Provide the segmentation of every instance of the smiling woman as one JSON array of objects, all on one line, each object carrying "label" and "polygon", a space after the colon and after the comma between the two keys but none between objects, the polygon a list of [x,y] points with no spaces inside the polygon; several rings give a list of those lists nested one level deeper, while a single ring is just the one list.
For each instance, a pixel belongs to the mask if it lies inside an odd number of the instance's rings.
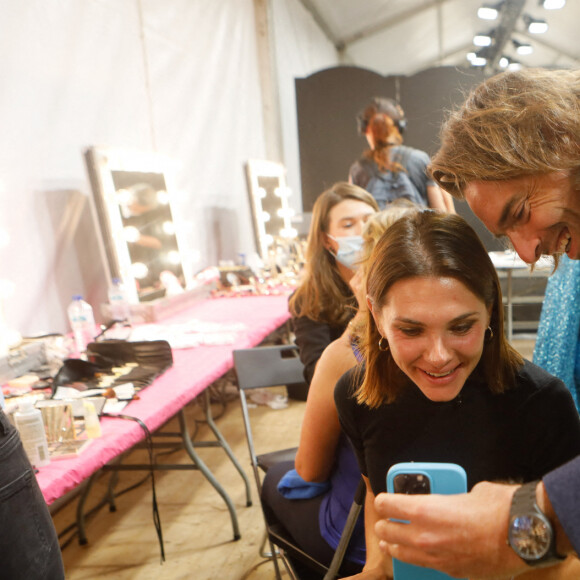
[{"label": "smiling woman", "polygon": [[[373,498],[386,490],[386,472],[395,463],[412,461],[457,463],[466,470],[469,488],[483,480],[533,481],[580,453],[580,421],[571,396],[562,382],[519,356],[504,337],[501,290],[495,268],[474,230],[459,216],[425,211],[399,219],[383,236],[373,250],[367,281],[369,311],[360,345],[365,363],[342,376],[335,389],[335,400],[341,424],[353,444],[367,487],[365,518],[371,530],[376,517]],[[390,563],[369,534],[365,569],[386,578]]]}]

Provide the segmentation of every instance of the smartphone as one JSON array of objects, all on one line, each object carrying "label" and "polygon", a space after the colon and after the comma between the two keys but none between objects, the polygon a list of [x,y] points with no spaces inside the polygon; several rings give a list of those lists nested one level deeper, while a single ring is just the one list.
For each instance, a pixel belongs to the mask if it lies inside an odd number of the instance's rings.
[{"label": "smartphone", "polygon": [[[392,465],[387,474],[387,492],[392,493],[419,494],[457,494],[467,492],[467,478],[465,470],[457,464],[424,462],[408,462]],[[449,575],[432,569],[417,566],[393,559],[394,580],[454,580]]]}]

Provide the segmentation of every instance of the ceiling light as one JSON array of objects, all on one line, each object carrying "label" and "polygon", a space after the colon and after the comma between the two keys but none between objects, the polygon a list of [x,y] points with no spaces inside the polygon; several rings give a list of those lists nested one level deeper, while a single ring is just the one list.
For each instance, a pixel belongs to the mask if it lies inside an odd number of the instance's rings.
[{"label": "ceiling light", "polygon": [[522,64],[516,61],[512,61],[508,64],[507,69],[507,70],[512,71],[518,71],[522,69],[523,68]]},{"label": "ceiling light", "polygon": [[496,20],[499,14],[499,10],[498,9],[501,3],[495,5],[485,4],[479,8],[477,14],[480,19],[487,20]]},{"label": "ceiling light", "polygon": [[533,34],[540,34],[545,33],[548,29],[548,25],[546,21],[541,19],[535,19],[528,15],[524,15],[523,18],[529,32]]},{"label": "ceiling light", "polygon": [[509,57],[503,56],[501,56],[498,62],[499,66],[502,68],[507,68],[511,61],[510,61]]},{"label": "ceiling light", "polygon": [[521,43],[517,41],[512,39],[512,42],[515,48],[517,53],[520,55],[528,55],[533,53],[533,48],[531,44],[525,43]]},{"label": "ceiling light", "polygon": [[491,33],[484,33],[480,34],[477,34],[473,39],[473,43],[475,46],[484,47],[490,46],[492,42],[492,37]]},{"label": "ceiling light", "polygon": [[484,55],[483,51],[478,51],[477,53],[473,52],[473,51],[467,54],[467,59],[471,65],[479,67],[487,65],[487,59]]},{"label": "ceiling light", "polygon": [[541,5],[546,9],[559,9],[563,8],[565,4],[565,0],[540,0]]}]

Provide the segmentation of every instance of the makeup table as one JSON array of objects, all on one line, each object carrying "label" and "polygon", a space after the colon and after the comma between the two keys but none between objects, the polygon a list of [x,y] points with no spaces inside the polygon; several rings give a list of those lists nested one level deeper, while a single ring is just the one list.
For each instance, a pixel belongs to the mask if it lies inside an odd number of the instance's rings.
[{"label": "makeup table", "polygon": [[[229,328],[232,336],[231,344],[223,344],[224,340],[217,344],[201,344],[192,348],[172,348],[173,365],[139,393],[139,398],[130,402],[122,412],[142,421],[152,434],[174,416],[178,416],[184,446],[196,468],[200,470],[224,499],[230,512],[235,540],[240,536],[234,507],[227,494],[195,452],[196,443],[187,432],[183,408],[200,394],[207,414],[209,407],[206,388],[233,367],[233,349],[254,347],[271,333],[283,325],[290,317],[288,310],[288,292],[277,295],[210,298],[206,299],[163,321],[167,325],[182,325],[190,321],[197,321],[203,325],[222,325]],[[145,439],[145,432],[135,421],[101,417],[102,436],[92,441],[76,458],[55,460],[38,471],[37,479],[48,506],[108,466],[124,453]],[[249,486],[245,474],[209,415],[210,425],[220,446],[224,449],[244,479],[249,501]],[[83,540],[84,529],[80,529],[79,539]],[[79,529],[84,525],[81,517]]]}]

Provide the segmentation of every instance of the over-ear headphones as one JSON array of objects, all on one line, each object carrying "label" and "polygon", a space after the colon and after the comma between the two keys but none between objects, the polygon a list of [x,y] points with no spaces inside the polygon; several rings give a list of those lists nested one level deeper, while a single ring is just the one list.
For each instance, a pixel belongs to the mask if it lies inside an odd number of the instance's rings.
[{"label": "over-ear headphones", "polygon": [[404,132],[406,127],[406,121],[404,112],[401,106],[393,99],[380,97],[374,97],[369,105],[358,114],[357,119],[358,130],[361,135],[365,135],[370,121],[375,114],[379,113],[383,113],[389,116],[393,121],[401,136]]}]

